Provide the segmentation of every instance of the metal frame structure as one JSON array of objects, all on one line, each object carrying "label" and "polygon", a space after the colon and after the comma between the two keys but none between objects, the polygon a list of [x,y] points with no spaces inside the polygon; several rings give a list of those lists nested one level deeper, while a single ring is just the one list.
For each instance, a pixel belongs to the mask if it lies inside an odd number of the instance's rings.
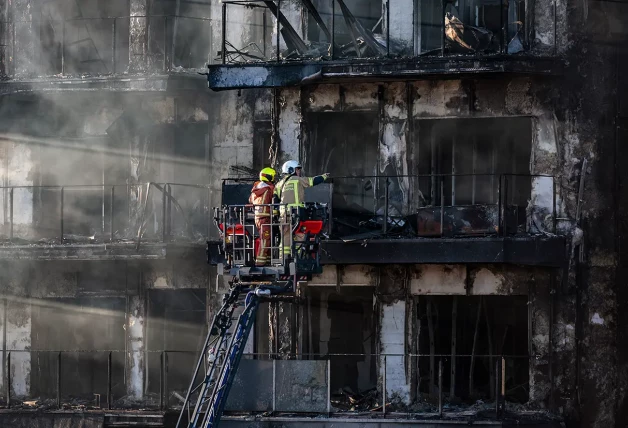
[{"label": "metal frame structure", "polygon": [[[300,37],[281,11],[281,0],[227,0],[222,2],[222,64],[248,63],[257,61],[264,62],[278,62],[295,59],[317,59],[335,60],[341,58],[339,52],[345,47],[337,45],[336,36],[338,24],[336,14],[340,12],[353,40],[350,44],[355,48],[357,58],[392,58],[400,54],[391,51],[390,16],[390,0],[382,0],[382,15],[376,27],[381,25],[383,41],[377,41],[372,29],[364,28],[343,0],[331,0],[331,18],[328,27],[311,0],[302,0],[303,8],[311,17],[327,40],[322,49],[310,49],[312,43]],[[229,8],[244,7],[264,10],[262,43],[269,39],[267,28],[269,20],[266,16],[265,10],[270,11],[276,40],[272,40],[276,50],[275,55],[266,55],[266,46],[261,47],[250,43],[238,50],[233,41],[227,40],[227,27],[231,25],[228,19]],[[492,1],[488,1],[481,5],[476,0],[468,6],[474,9],[493,5],[502,6],[499,16],[499,30],[495,36],[498,41],[495,53],[473,52],[472,57],[478,57],[497,54],[508,55],[508,29],[509,23],[508,10],[512,5],[517,16],[515,23],[525,21],[525,27],[519,28],[516,34],[521,34],[521,43],[525,46],[529,46],[529,10],[534,9],[530,1],[526,1],[524,17],[519,16],[518,1],[496,3]],[[436,50],[439,57],[447,56],[447,43],[455,43],[450,34],[455,25],[447,22],[445,11],[449,1],[434,2],[436,8],[441,8],[440,33],[440,47]],[[415,46],[421,41],[420,30],[422,24],[418,18],[421,14],[416,12],[413,21],[412,57],[430,53],[421,51],[421,46]],[[288,51],[297,53],[295,58],[292,54],[282,55],[280,51],[280,33],[288,48]],[[463,26],[479,25],[479,22],[464,22],[466,12],[461,12]],[[371,55],[364,55],[360,45],[370,49]],[[258,56],[246,50],[254,47],[262,56]],[[554,28],[556,28],[556,16],[554,16]],[[420,3],[414,7],[421,7]],[[227,54],[229,47],[231,52]]]}]

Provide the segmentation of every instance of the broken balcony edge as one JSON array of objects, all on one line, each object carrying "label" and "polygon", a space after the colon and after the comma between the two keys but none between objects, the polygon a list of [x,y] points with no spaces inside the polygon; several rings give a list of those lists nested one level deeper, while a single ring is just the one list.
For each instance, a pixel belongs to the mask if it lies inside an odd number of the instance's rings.
[{"label": "broken balcony edge", "polygon": [[561,76],[565,64],[560,58],[543,56],[518,56],[497,55],[488,57],[464,56],[427,57],[406,59],[368,59],[354,60],[274,62],[208,65],[207,79],[209,88],[215,91],[235,89],[264,88],[274,88],[328,83],[357,82],[374,82],[430,79],[434,77],[443,78],[458,78],[466,76],[477,76],[503,74],[549,76]]}]

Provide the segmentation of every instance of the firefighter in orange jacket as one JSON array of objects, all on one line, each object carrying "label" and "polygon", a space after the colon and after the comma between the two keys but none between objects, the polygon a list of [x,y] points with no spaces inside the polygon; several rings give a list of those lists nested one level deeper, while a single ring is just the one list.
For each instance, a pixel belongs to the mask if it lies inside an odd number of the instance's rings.
[{"label": "firefighter in orange jacket", "polygon": [[271,228],[273,209],[268,205],[272,204],[275,187],[274,183],[276,175],[276,171],[271,168],[263,168],[259,175],[259,181],[255,182],[249,198],[249,203],[254,205],[255,215],[255,223],[260,235],[260,244],[255,259],[256,266],[264,266],[268,264],[270,260],[271,246]]}]

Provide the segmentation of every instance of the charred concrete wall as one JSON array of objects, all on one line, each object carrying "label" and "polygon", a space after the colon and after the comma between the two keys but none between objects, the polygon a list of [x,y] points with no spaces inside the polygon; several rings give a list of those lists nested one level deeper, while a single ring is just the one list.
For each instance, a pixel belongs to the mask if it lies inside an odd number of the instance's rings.
[{"label": "charred concrete wall", "polygon": [[[512,294],[523,285],[533,307],[531,311],[530,352],[541,357],[530,367],[530,405],[550,408],[561,413],[575,426],[620,425],[624,399],[622,380],[611,375],[625,364],[620,353],[621,327],[619,315],[621,288],[615,277],[618,257],[615,237],[617,232],[608,219],[615,217],[615,119],[617,98],[624,93],[617,93],[617,58],[615,44],[623,40],[623,34],[613,26],[616,16],[626,15],[621,5],[560,2],[550,6],[536,1],[534,14],[535,36],[539,46],[557,46],[556,53],[566,60],[565,75],[558,79],[530,77],[505,77],[494,79],[437,80],[402,83],[362,84],[332,84],[277,90],[278,115],[276,135],[280,150],[277,165],[288,159],[299,157],[307,170],[310,160],[307,156],[310,145],[308,114],[324,112],[337,115],[347,112],[367,111],[378,118],[378,134],[373,136],[375,159],[356,157],[346,159],[346,167],[340,171],[306,171],[312,174],[323,172],[343,175],[357,164],[365,171],[402,175],[412,171],[411,156],[416,136],[408,118],[416,119],[530,117],[532,122],[529,173],[558,176],[555,190],[546,179],[532,181],[530,205],[537,207],[542,224],[547,218],[547,209],[555,196],[558,208],[558,231],[570,237],[570,265],[564,272],[546,272],[541,279],[517,281],[505,294]],[[482,267],[470,277],[480,278],[478,288],[491,284],[511,268],[496,272],[494,267]],[[393,299],[383,312],[382,325],[388,325],[387,311],[402,307]],[[436,293],[446,294],[448,281],[435,280]],[[554,15],[558,17],[556,31],[550,30]],[[354,130],[339,128],[337,133],[350,133]],[[466,282],[460,281],[451,287],[464,287]],[[398,185],[410,193],[408,183]],[[547,233],[549,224],[545,222],[541,229]],[[366,278],[356,282],[370,283]],[[265,108],[271,110],[270,99]]]}]

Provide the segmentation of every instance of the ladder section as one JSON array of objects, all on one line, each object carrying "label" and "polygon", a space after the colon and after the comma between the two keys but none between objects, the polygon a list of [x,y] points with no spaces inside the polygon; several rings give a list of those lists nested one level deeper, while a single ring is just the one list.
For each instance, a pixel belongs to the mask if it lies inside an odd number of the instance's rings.
[{"label": "ladder section", "polygon": [[[272,290],[262,288],[252,289],[236,283],[224,298],[222,307],[214,318],[190,384],[177,424],[177,428],[217,428],[221,416],[250,332],[255,320],[255,316],[261,297],[271,295]],[[240,315],[236,318],[235,313],[237,308],[242,308]]]}]

